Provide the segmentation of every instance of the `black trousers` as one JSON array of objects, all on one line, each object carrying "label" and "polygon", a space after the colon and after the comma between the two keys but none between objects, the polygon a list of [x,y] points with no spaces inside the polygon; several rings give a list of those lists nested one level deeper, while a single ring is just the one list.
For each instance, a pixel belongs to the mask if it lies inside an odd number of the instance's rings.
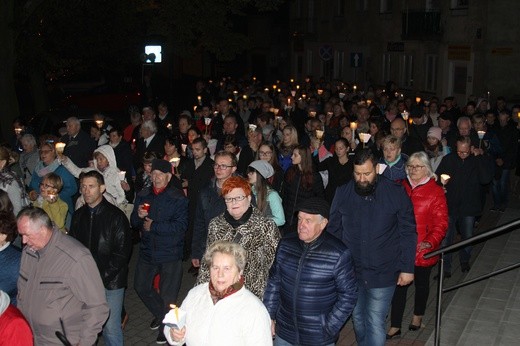
[{"label": "black trousers", "polygon": [[[429,294],[429,279],[433,266],[429,267],[421,267],[415,266],[414,280],[413,284],[415,285],[414,310],[414,315],[420,316],[424,315]],[[397,328],[401,328],[402,321],[406,303],[407,292],[410,285],[405,286],[397,286],[392,300],[391,315],[391,327]]]}]

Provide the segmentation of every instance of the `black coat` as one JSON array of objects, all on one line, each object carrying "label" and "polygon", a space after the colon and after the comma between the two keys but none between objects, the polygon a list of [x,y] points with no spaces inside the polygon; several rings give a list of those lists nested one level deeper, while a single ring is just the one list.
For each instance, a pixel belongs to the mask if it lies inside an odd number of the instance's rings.
[{"label": "black coat", "polygon": [[89,161],[92,160],[92,155],[97,146],[96,142],[86,133],[84,131],[80,130],[78,134],[73,138],[68,135],[63,136],[60,140],[66,144],[64,151],[64,155],[68,157],[77,167],[83,168],[89,166]]},{"label": "black coat", "polygon": [[477,216],[481,214],[483,206],[482,203],[482,193],[483,185],[490,183],[493,177],[493,163],[490,156],[484,155],[477,156],[471,155],[463,160],[458,156],[457,152],[452,152],[443,158],[435,173],[440,177],[441,174],[448,174],[451,178],[445,186],[447,193],[448,210],[450,216]]},{"label": "black coat", "polygon": [[155,152],[157,159],[162,159],[164,155],[164,148],[165,140],[163,136],[158,133],[156,133],[154,137],[147,147],[145,146],[145,142],[143,138],[137,139],[136,150],[134,157],[134,166],[137,170],[142,164],[142,160],[144,156],[145,152]]},{"label": "black coat", "polygon": [[127,287],[128,265],[132,249],[132,237],[129,222],[124,212],[104,199],[104,198],[91,212],[91,208],[86,204],[74,212],[72,219],[69,235],[75,238],[90,250],[99,270],[105,288],[110,290],[123,288]]},{"label": "black coat", "polygon": [[350,159],[343,165],[340,163],[336,155],[335,155],[317,163],[318,171],[328,171],[328,183],[325,189],[325,199],[331,204],[335,194],[337,187],[347,183],[352,179],[353,173],[353,159]]},{"label": "black coat", "polygon": [[310,188],[305,188],[302,183],[302,177],[299,170],[290,182],[288,178],[288,173],[292,166],[285,175],[283,190],[283,205],[286,222],[284,226],[285,232],[287,232],[295,229],[294,227],[297,223],[297,219],[295,215],[297,204],[310,197],[324,197],[324,191],[323,182],[321,176],[318,172],[313,172],[313,182]]}]

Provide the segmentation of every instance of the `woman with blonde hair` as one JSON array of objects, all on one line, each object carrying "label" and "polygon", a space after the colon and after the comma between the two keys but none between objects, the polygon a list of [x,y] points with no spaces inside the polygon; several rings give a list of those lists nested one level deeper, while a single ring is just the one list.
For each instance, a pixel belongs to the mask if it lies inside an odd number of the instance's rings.
[{"label": "woman with blonde hair", "polygon": [[284,172],[286,172],[291,165],[291,157],[293,153],[294,148],[298,145],[298,134],[296,129],[293,125],[288,125],[283,129],[282,134],[282,140],[279,145],[278,150],[278,161]]}]

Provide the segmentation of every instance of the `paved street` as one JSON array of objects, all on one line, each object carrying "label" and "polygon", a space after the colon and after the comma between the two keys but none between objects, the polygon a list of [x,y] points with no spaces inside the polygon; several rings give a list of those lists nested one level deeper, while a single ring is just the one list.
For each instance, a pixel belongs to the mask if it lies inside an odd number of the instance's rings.
[{"label": "paved street", "polygon": [[[130,319],[124,332],[125,340],[125,345],[156,345],[155,341],[158,332],[149,329],[149,325],[152,319],[152,315],[148,311],[137,296],[132,286],[134,273],[138,252],[138,245],[135,245],[130,264],[130,273],[129,280],[130,286],[126,293],[125,306],[130,315]],[[411,318],[413,306],[412,299],[414,291],[413,286],[409,290],[409,297],[403,321],[403,334],[401,338],[389,341],[387,344],[396,345],[425,345],[434,329],[435,318],[434,313],[436,297],[435,293],[436,287],[436,281],[431,279],[431,291],[426,314],[423,323],[424,327],[420,330],[416,332],[409,332],[406,327]],[[189,290],[194,286],[195,278],[187,272],[190,266],[188,262],[184,262],[184,275],[178,303],[180,305]],[[349,320],[341,332],[337,345],[342,346],[355,345],[355,338],[352,326],[352,322]],[[481,220],[478,228],[478,232],[494,227],[502,214],[486,212]],[[450,285],[456,283],[464,277],[457,266],[459,261],[455,258],[453,261],[454,266],[453,271],[453,275],[449,282]],[[444,296],[444,311],[455,294],[456,293],[450,293]],[[476,258],[483,245],[481,244],[474,248],[473,260]],[[98,345],[104,345],[102,337]],[[435,268],[432,273],[432,276],[436,274]],[[485,211],[490,207],[488,203]]]}]

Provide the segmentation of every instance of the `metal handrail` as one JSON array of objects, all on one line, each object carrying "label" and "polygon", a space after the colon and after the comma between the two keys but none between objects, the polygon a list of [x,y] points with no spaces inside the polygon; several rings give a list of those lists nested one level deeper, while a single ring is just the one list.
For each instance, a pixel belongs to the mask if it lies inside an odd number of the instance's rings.
[{"label": "metal handrail", "polygon": [[518,219],[505,224],[452,245],[446,246],[434,251],[428,253],[423,256],[426,259],[440,255],[437,292],[436,318],[434,340],[434,345],[440,345],[441,310],[442,300],[442,294],[489,278],[513,269],[520,267],[520,263],[515,264],[466,281],[443,290],[444,274],[444,257],[445,253],[455,251],[467,246],[475,244],[498,236],[512,231],[519,228],[520,224],[520,219]]}]

